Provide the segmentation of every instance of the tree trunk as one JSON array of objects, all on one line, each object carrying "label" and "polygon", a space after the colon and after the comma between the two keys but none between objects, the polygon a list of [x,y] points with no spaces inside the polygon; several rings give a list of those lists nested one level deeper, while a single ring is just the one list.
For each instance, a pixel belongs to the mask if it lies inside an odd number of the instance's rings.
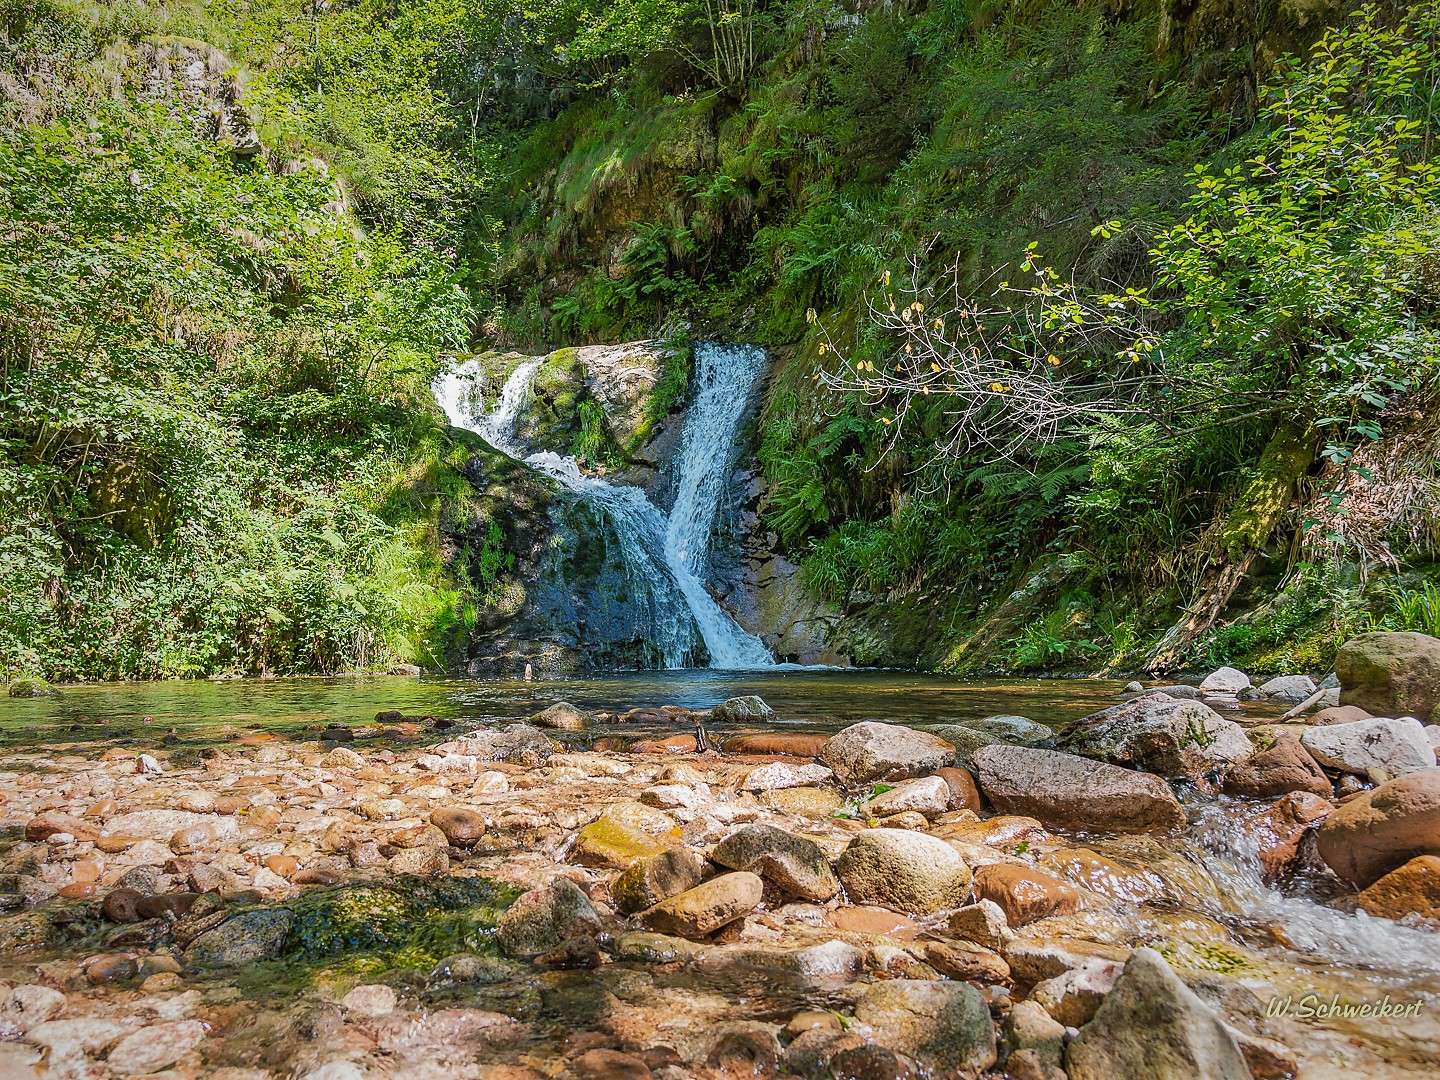
[{"label": "tree trunk", "polygon": [[1315,433],[1309,425],[1282,423],[1262,453],[1253,473],[1241,491],[1220,532],[1197,598],[1190,604],[1180,619],[1151,651],[1143,666],[1157,672],[1172,669],[1214,624],[1245,579],[1262,548],[1291,505],[1296,483],[1310,467],[1315,455]]}]

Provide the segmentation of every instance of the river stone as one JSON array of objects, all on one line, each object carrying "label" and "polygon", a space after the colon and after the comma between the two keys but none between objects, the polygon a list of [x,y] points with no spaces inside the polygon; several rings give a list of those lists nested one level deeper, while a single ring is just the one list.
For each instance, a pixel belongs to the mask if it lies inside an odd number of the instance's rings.
[{"label": "river stone", "polygon": [[785,894],[803,899],[824,902],[839,892],[840,884],[823,852],[813,841],[769,825],[753,824],[744,827],[726,837],[711,853],[710,860],[728,869],[750,871],[769,881]]},{"label": "river stone", "polygon": [[1252,755],[1233,766],[1224,779],[1224,791],[1228,794],[1251,798],[1272,798],[1294,791],[1302,791],[1328,798],[1332,793],[1332,785],[1318,764],[1293,733],[1286,732],[1279,735],[1271,746]]},{"label": "river stone", "polygon": [[1410,860],[1369,886],[1360,893],[1356,906],[1372,915],[1398,920],[1414,914],[1433,923],[1440,923],[1440,857],[1433,855],[1422,855]]},{"label": "river stone", "polygon": [[1022,984],[1034,985],[1080,967],[1095,959],[1124,963],[1132,953],[1130,949],[1084,938],[1067,936],[1054,938],[1014,938],[1005,944],[1002,951],[1017,981]]},{"label": "river stone", "polygon": [[98,840],[102,834],[102,829],[96,825],[81,818],[51,811],[39,814],[29,819],[25,827],[25,840],[34,843],[43,842],[56,835],[69,835],[82,842]]},{"label": "river stone", "polygon": [[962,724],[927,725],[924,730],[943,739],[954,747],[952,758],[946,765],[957,767],[971,767],[975,750],[987,746],[1002,743],[1004,739],[992,733]]},{"label": "river stone", "polygon": [[1258,686],[1258,696],[1263,700],[1295,705],[1306,701],[1316,692],[1317,688],[1313,680],[1307,675],[1286,675],[1273,678]]},{"label": "river stone", "polygon": [[545,885],[522,894],[498,920],[496,938],[501,950],[509,957],[530,958],[554,949],[572,937],[598,934],[602,929],[600,919],[584,892],[571,880],[558,878]]},{"label": "river stone", "polygon": [[1052,1018],[1068,1027],[1080,1028],[1091,1020],[1106,996],[1111,992],[1124,967],[1122,962],[1095,958],[1087,961],[1078,967],[1036,984],[1031,991],[1030,1000],[1041,1005]]},{"label": "river stone", "polygon": [[1089,848],[1078,847],[1050,851],[1041,856],[1039,863],[1042,867],[1063,876],[1081,887],[1116,900],[1142,903],[1159,898],[1165,894],[1165,882],[1151,870],[1132,867],[1116,861]]},{"label": "river stone", "polygon": [[1017,865],[998,863],[977,868],[974,875],[974,889],[977,899],[993,901],[1004,913],[1009,926],[1016,927],[1053,916],[1070,914],[1079,909],[1080,897],[1076,890],[1064,882],[1048,874]]},{"label": "river stone", "polygon": [[25,984],[11,988],[0,1007],[0,1019],[8,1025],[12,1024],[22,1031],[41,1023],[55,1019],[64,1011],[67,1001],[65,995],[58,990],[39,984]]},{"label": "river stone", "polygon": [[1322,709],[1311,716],[1308,722],[1313,726],[1329,726],[1339,724],[1345,724],[1372,718],[1372,714],[1358,706],[1348,705],[1337,705]]},{"label": "river stone", "polygon": [[746,775],[740,786],[743,791],[768,791],[821,784],[833,779],[832,771],[819,764],[810,763],[797,765],[783,762],[772,762],[753,769]]},{"label": "river stone", "polygon": [[1043,744],[1053,742],[1055,732],[1050,728],[1023,716],[1006,714],[990,716],[978,719],[957,721],[961,726],[968,727],[991,735],[1002,741],[1014,743]]},{"label": "river stone", "polygon": [[721,747],[727,754],[774,754],[808,758],[819,757],[829,737],[824,735],[780,732],[764,732],[733,737],[726,740]]},{"label": "river stone", "polygon": [[1175,975],[1161,955],[1147,947],[1133,951],[1114,987],[1091,1020],[1067,1046],[1065,1065],[1070,1080],[1251,1080],[1252,1074],[1234,1037],[1219,1017]]},{"label": "river stone", "polygon": [[1222,666],[1205,677],[1201,682],[1199,687],[1202,692],[1225,694],[1236,694],[1252,685],[1249,677],[1243,672],[1228,666]]},{"label": "river stone", "polygon": [[1361,635],[1344,643],[1337,653],[1335,667],[1341,686],[1341,704],[1358,706],[1377,716],[1413,716],[1431,720],[1440,704],[1440,639],[1423,634],[1407,632],[1397,633],[1381,632]]},{"label": "river stone", "polygon": [[1131,765],[1166,777],[1198,780],[1251,755],[1255,750],[1242,726],[1224,719],[1202,702],[1177,700],[1165,694],[1151,693],[1083,718],[1066,728],[1059,740],[1062,750],[1122,765]]},{"label": "river stone", "polygon": [[620,935],[616,942],[616,955],[618,959],[635,963],[652,964],[663,964],[692,959],[706,952],[706,946],[672,935],[644,932],[628,932]]},{"label": "river stone", "polygon": [[437,747],[437,752],[453,752],[475,757],[487,762],[504,761],[530,756],[539,761],[545,761],[560,748],[551,738],[533,726],[519,723],[501,727],[487,728],[469,732],[450,743]]},{"label": "river stone", "polygon": [[864,721],[844,729],[826,742],[821,757],[842,785],[852,787],[925,775],[954,762],[955,747],[934,734],[876,721]]},{"label": "river stone", "polygon": [[584,827],[576,834],[570,852],[570,859],[582,866],[624,869],[637,859],[658,854],[666,850],[666,845],[656,841],[651,835],[603,816]]},{"label": "river stone", "polygon": [[1244,832],[1254,845],[1258,855],[1264,879],[1269,883],[1277,881],[1294,865],[1299,856],[1301,841],[1336,810],[1328,800],[1308,792],[1289,792],[1262,812],[1247,819],[1243,826]]},{"label": "river stone", "polygon": [[235,967],[279,956],[294,918],[288,909],[272,907],[240,912],[195,937],[184,952],[186,962],[196,967]]},{"label": "river stone", "polygon": [[337,769],[342,768],[353,769],[362,767],[365,763],[364,757],[356,751],[343,746],[338,746],[326,755],[320,762],[321,767],[328,769]]},{"label": "river stone", "polygon": [[704,859],[688,849],[678,848],[635,860],[610,883],[610,894],[617,910],[627,915],[652,907],[664,900],[692,888],[700,882],[704,873]]},{"label": "river stone", "polygon": [[914,1057],[938,1076],[976,1075],[993,1065],[997,1055],[994,1024],[980,992],[965,982],[898,979],[877,983],[857,1001],[854,1020],[868,1030],[873,1043]]},{"label": "river stone", "polygon": [[862,831],[853,838],[840,858],[836,868],[851,903],[875,905],[910,914],[928,914],[962,905],[968,900],[971,880],[970,868],[950,845],[938,838],[914,831],[882,828]]},{"label": "river stone", "polygon": [[768,807],[799,817],[826,820],[844,806],[844,799],[834,787],[805,787],[793,788],[767,791],[761,794],[760,801]]},{"label": "river stone", "polygon": [[983,806],[981,795],[973,775],[969,769],[957,767],[947,767],[936,770],[935,775],[945,781],[949,790],[949,796],[947,807],[949,811],[966,810],[979,812]]},{"label": "river stone", "polygon": [[1440,769],[1417,772],[1379,785],[1344,804],[1321,827],[1316,838],[1319,852],[1326,864],[1349,883],[1364,888],[1419,855],[1440,855]]},{"label": "river stone", "polygon": [[719,946],[706,951],[697,959],[697,967],[711,973],[722,973],[733,970],[738,973],[757,970],[782,972],[797,975],[807,980],[852,982],[863,973],[865,965],[865,952],[857,946],[837,940],[796,949],[787,945],[755,945]]},{"label": "river stone", "polygon": [[1079,830],[1103,830],[1117,832],[1173,832],[1185,828],[1185,815],[1168,784],[1162,778],[1055,751],[1025,747],[993,746],[977,752],[976,761],[981,789],[998,811],[1032,816],[1046,825]]},{"label": "river stone", "polygon": [[432,876],[448,873],[450,866],[448,851],[443,847],[422,846],[403,849],[389,859],[388,869],[391,874],[401,875]]},{"label": "river stone", "polygon": [[763,880],[755,874],[741,871],[718,876],[695,887],[672,897],[641,913],[641,918],[648,927],[660,933],[698,939],[744,916],[760,904],[763,897]]},{"label": "river stone", "polygon": [[591,713],[565,701],[560,701],[529,717],[527,722],[535,727],[571,731],[581,730],[598,722],[596,717]]},{"label": "river stone", "polygon": [[1300,737],[1301,745],[1322,765],[1363,776],[1378,768],[1389,779],[1436,767],[1436,753],[1419,721],[1407,716],[1401,719],[1374,718],[1345,724],[1309,728]]},{"label": "river stone", "polygon": [[122,1075],[141,1075],[156,1072],[174,1064],[201,1044],[206,1036],[206,1028],[201,1022],[193,1020],[181,1020],[149,1026],[126,1037],[111,1049],[106,1060],[108,1068]]},{"label": "river stone", "polygon": [[964,981],[977,981],[993,984],[1007,982],[1011,976],[1009,966],[999,954],[978,944],[963,942],[930,941],[925,947],[926,962],[944,977]]},{"label": "river stone", "polygon": [[486,825],[484,815],[467,807],[437,807],[430,815],[431,823],[443,833],[450,844],[457,847],[471,847],[485,835]]},{"label": "river stone", "polygon": [[905,812],[918,812],[929,820],[946,813],[950,807],[951,789],[945,778],[937,775],[895,782],[891,788],[864,802],[861,808],[864,814],[873,818],[882,818]]},{"label": "river stone", "polygon": [[676,820],[661,810],[644,804],[634,799],[621,799],[606,805],[597,821],[605,821],[645,833],[652,836],[668,835],[677,825]]},{"label": "river stone", "polygon": [[108,832],[165,842],[169,842],[179,833],[198,827],[195,837],[206,835],[211,843],[217,843],[239,837],[241,827],[235,817],[193,813],[179,810],[154,809],[131,812],[111,818],[106,824]]},{"label": "river stone", "polygon": [[747,695],[728,699],[713,709],[710,715],[711,720],[717,722],[737,722],[760,723],[772,721],[776,718],[775,713],[761,697],[754,695]]}]

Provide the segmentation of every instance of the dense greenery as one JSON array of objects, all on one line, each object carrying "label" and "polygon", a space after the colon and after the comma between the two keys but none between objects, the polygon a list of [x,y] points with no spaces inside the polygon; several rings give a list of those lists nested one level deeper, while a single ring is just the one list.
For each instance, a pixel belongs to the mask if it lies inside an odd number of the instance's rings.
[{"label": "dense greenery", "polygon": [[[1336,635],[1361,626],[1423,624],[1425,581],[1367,586],[1355,562],[1424,566],[1433,559],[1435,483],[1372,486],[1397,435],[1429,476],[1440,277],[1435,144],[1440,66],[1434,5],[1397,3],[1342,19],[1339,33],[1273,6],[1159,12],[1155,6],[948,0],[868,7],[812,0],[555,0],[542,6],[441,0],[177,0],[173,3],[0,0],[0,439],[1,670],[60,679],[437,664],[515,562],[492,519],[464,561],[446,560],[437,527],[469,494],[427,389],[447,353],[668,335],[745,337],[772,346],[778,361],[755,441],[767,488],[762,514],[812,586],[857,618],[928,618],[923,653],[873,658],[1031,670],[1137,664],[1185,606],[1236,587],[1256,617],[1186,642],[1189,660],[1324,665]],[[623,458],[593,400],[576,403],[568,449],[599,467]],[[644,414],[642,437],[684,397],[687,350],[674,348]]]}]

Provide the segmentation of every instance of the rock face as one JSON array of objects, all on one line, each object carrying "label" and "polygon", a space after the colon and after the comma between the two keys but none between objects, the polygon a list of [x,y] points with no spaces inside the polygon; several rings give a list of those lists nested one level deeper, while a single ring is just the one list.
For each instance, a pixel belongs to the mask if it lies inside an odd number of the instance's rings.
[{"label": "rock face", "polygon": [[936,735],[876,721],[864,721],[844,729],[825,743],[821,757],[842,785],[855,786],[925,775],[952,763],[956,748]]},{"label": "rock face", "polygon": [[1324,797],[1331,796],[1332,786],[1317,762],[1303,747],[1299,738],[1291,733],[1279,735],[1271,746],[1236,764],[1225,776],[1224,789],[1229,794],[1252,798],[1273,798],[1294,791],[1303,791]]},{"label": "rock face", "polygon": [[1080,898],[1075,889],[1062,881],[1047,874],[1016,865],[998,863],[978,868],[974,875],[974,888],[977,899],[993,901],[1004,912],[1009,926],[1017,927],[1051,916],[1072,914],[1079,908]]},{"label": "rock face", "polygon": [[1089,1022],[1067,1046],[1065,1065],[1070,1080],[1251,1080],[1251,1073],[1235,1037],[1221,1020],[1173,972],[1160,954],[1146,947],[1134,950],[1114,987]]},{"label": "rock face", "polygon": [[1387,782],[1341,806],[1320,829],[1316,840],[1321,858],[1341,877],[1362,889],[1419,855],[1440,855],[1440,770],[1426,770]]},{"label": "rock face", "polygon": [[1047,825],[1078,830],[1092,829],[1119,832],[1173,832],[1185,827],[1185,815],[1168,784],[1161,778],[1059,752],[1035,748],[996,746],[980,750],[975,757],[981,789],[999,811],[1032,816]]},{"label": "rock face", "polygon": [[1400,719],[1375,718],[1342,724],[1311,728],[1300,736],[1301,745],[1322,765],[1364,776],[1375,770],[1381,770],[1389,779],[1436,766],[1436,756],[1423,727],[1417,720],[1408,717]]},{"label": "rock face", "polygon": [[711,853],[710,859],[722,867],[758,874],[785,894],[807,900],[825,902],[839,892],[840,884],[819,846],[812,841],[772,826],[756,824],[745,827],[725,838]]},{"label": "rock face", "polygon": [[763,880],[755,874],[742,871],[719,876],[668,899],[640,914],[646,925],[657,932],[691,938],[703,937],[744,916],[761,902],[763,895]]},{"label": "rock face", "polygon": [[1335,669],[1341,685],[1341,704],[1358,706],[1377,716],[1413,716],[1428,720],[1435,720],[1435,710],[1440,704],[1440,639],[1417,633],[1381,633],[1363,634],[1344,643],[1336,655]]},{"label": "rock face", "polygon": [[937,1076],[974,1076],[991,1066],[996,1060],[995,1030],[981,993],[965,982],[896,979],[877,984],[860,998],[855,1007],[855,1020],[869,1030],[873,1043],[918,1059]]},{"label": "rock face", "polygon": [[1171,778],[1200,779],[1252,754],[1253,747],[1241,726],[1220,716],[1202,702],[1179,700],[1164,694],[1154,692],[1083,718],[1063,732],[1059,741],[1060,749],[1116,764],[1131,765]]},{"label": "rock face", "polygon": [[747,695],[729,699],[714,708],[711,714],[711,720],[718,722],[741,722],[760,723],[774,721],[775,714],[768,704],[758,695]]},{"label": "rock face", "polygon": [[964,904],[968,898],[972,871],[955,850],[942,840],[927,834],[897,829],[873,829],[857,833],[836,865],[850,902],[876,905],[911,914],[929,914]]},{"label": "rock face", "polygon": [[1369,914],[1397,920],[1412,915],[1440,924],[1440,857],[1433,855],[1422,855],[1410,860],[1399,868],[1390,872],[1363,891],[1358,898],[1358,906]]},{"label": "rock face", "polygon": [[497,940],[503,952],[510,956],[528,958],[552,950],[570,938],[586,934],[593,935],[601,931],[600,919],[587,897],[574,882],[560,878],[520,896],[500,918],[497,925]]}]

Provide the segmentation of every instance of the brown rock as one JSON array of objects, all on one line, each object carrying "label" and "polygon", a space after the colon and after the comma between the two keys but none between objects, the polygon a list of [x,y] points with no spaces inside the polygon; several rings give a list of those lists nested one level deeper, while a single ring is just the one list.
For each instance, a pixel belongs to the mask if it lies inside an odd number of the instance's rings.
[{"label": "brown rock", "polygon": [[764,882],[757,874],[741,871],[719,876],[666,900],[642,913],[641,917],[648,927],[659,932],[692,938],[702,937],[744,916],[762,902]]},{"label": "brown rock", "polygon": [[89,807],[84,813],[84,817],[103,820],[118,814],[118,803],[114,798],[108,797],[98,801]]},{"label": "brown rock", "polygon": [[577,1080],[649,1080],[652,1074],[648,1065],[640,1058],[613,1049],[598,1048],[589,1050],[570,1061],[564,1075],[572,1076]]},{"label": "brown rock", "polygon": [[781,755],[805,758],[818,758],[828,736],[793,733],[761,733],[728,738],[722,745],[723,750],[730,754],[748,754]]},{"label": "brown rock", "polygon": [[1273,798],[1294,791],[1307,792],[1327,798],[1332,795],[1332,787],[1320,766],[1302,745],[1294,734],[1284,733],[1269,747],[1236,764],[1224,779],[1225,793],[1252,798]]},{"label": "brown rock", "polygon": [[1357,906],[1372,915],[1398,920],[1415,914],[1428,921],[1440,922],[1440,856],[1423,855],[1412,859],[1384,876],[1360,893]]},{"label": "brown rock", "polygon": [[459,847],[471,847],[485,835],[486,823],[484,816],[476,810],[463,807],[441,807],[433,810],[430,816],[431,823],[443,833],[450,844]]},{"label": "brown rock", "polygon": [[637,741],[630,748],[632,752],[644,754],[679,754],[696,752],[697,747],[695,735],[675,735],[659,739]]},{"label": "brown rock", "polygon": [[999,811],[1032,816],[1048,826],[1082,830],[1100,830],[1118,832],[1175,832],[1185,827],[1185,815],[1169,785],[1162,778],[1060,752],[1025,747],[997,745],[980,748],[974,755],[981,789]]},{"label": "brown rock", "polygon": [[163,918],[167,916],[173,916],[177,919],[187,914],[199,898],[200,894],[188,892],[178,892],[152,895],[143,897],[136,902],[135,909],[141,919]]},{"label": "brown rock", "polygon": [[652,835],[603,816],[580,830],[576,835],[570,851],[570,860],[583,866],[624,869],[637,859],[659,854],[666,849],[666,845],[658,841]]},{"label": "brown rock", "polygon": [[292,878],[299,869],[298,860],[292,856],[278,854],[269,856],[264,859],[264,866],[279,877]]},{"label": "brown rock", "polygon": [[1266,882],[1276,881],[1293,866],[1298,856],[1300,843],[1306,833],[1316,827],[1336,810],[1331,803],[1316,795],[1302,791],[1292,791],[1262,812],[1248,819],[1245,824],[1246,832],[1256,846]]},{"label": "brown rock", "polygon": [[1385,783],[1359,795],[1339,808],[1321,827],[1317,837],[1318,851],[1326,863],[1340,876],[1358,887],[1365,887],[1419,855],[1440,855],[1440,768],[1416,772]]},{"label": "brown rock", "polygon": [[87,899],[93,896],[97,890],[97,884],[91,880],[84,882],[73,882],[62,887],[58,891],[59,897],[67,899]]},{"label": "brown rock", "polygon": [[138,902],[144,898],[144,894],[130,888],[118,888],[111,891],[102,902],[102,913],[107,920],[119,923],[132,923],[140,919],[137,909]]},{"label": "brown rock", "polygon": [[105,954],[93,958],[85,964],[85,978],[91,985],[99,985],[131,978],[137,974],[138,966],[132,958],[124,954]]},{"label": "brown rock", "polygon": [[827,914],[826,920],[830,925],[842,931],[893,938],[899,940],[912,940],[918,937],[922,929],[918,923],[904,915],[883,909],[848,905],[839,907]]},{"label": "brown rock", "polygon": [[679,848],[636,859],[612,881],[610,888],[611,896],[617,910],[627,915],[652,907],[699,884],[704,872],[704,859],[688,849]]},{"label": "brown rock", "polygon": [[993,864],[976,869],[974,876],[974,888],[977,899],[987,899],[997,904],[1005,914],[1009,926],[1015,927],[1053,916],[1070,914],[1079,909],[1079,894],[1070,886],[1055,877],[1023,867],[1009,864]]},{"label": "brown rock", "polygon": [[95,840],[97,849],[108,854],[116,854],[126,850],[140,841],[140,837],[119,833],[102,835]]},{"label": "brown rock", "polygon": [[1008,982],[1010,975],[1010,967],[999,954],[978,945],[953,942],[937,942],[929,942],[926,947],[926,961],[938,972],[947,978],[992,984]]},{"label": "brown rock", "polygon": [[1371,714],[1366,710],[1354,705],[1343,705],[1326,708],[1318,711],[1308,720],[1314,726],[1327,726],[1355,722],[1371,718]]},{"label": "brown rock", "polygon": [[318,885],[325,886],[337,884],[345,879],[345,875],[340,871],[322,868],[308,868],[299,871],[291,878],[292,884],[299,885]]},{"label": "brown rock", "polygon": [[94,823],[81,818],[55,812],[44,812],[30,819],[25,826],[25,840],[32,842],[42,842],[55,835],[68,834],[75,837],[79,841],[95,841],[102,835],[101,830]]},{"label": "brown rock", "polygon": [[957,767],[945,767],[936,770],[934,775],[944,779],[950,790],[949,810],[966,809],[977,812],[981,811],[983,805],[980,792],[973,776],[968,769]]}]

